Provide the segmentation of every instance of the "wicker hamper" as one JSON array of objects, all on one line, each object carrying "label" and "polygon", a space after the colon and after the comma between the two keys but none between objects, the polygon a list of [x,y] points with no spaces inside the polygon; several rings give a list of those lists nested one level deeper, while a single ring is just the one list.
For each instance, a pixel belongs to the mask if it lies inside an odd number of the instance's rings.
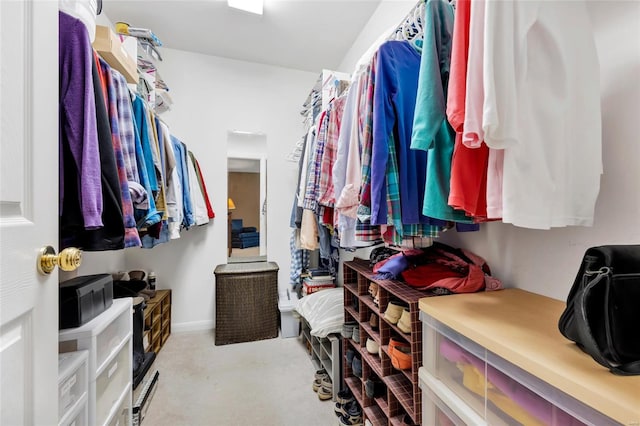
[{"label": "wicker hamper", "polygon": [[214,272],[216,280],[216,311],[215,344],[220,345],[261,340],[277,337],[279,316],[278,305],[278,286],[277,282],[278,266],[275,262],[258,262],[254,263],[239,263],[218,265]]}]

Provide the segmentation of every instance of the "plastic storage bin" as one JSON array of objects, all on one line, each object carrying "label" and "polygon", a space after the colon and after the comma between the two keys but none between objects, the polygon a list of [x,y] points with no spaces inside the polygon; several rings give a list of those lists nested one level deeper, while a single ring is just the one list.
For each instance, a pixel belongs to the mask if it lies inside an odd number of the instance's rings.
[{"label": "plastic storage bin", "polygon": [[428,380],[426,371],[423,367],[419,371],[419,385],[422,391],[422,403],[423,415],[422,420],[424,425],[443,426],[448,426],[452,425],[459,426],[463,426],[466,424],[473,424],[478,426],[485,425],[486,422],[474,412],[470,410],[466,412],[465,421],[449,407],[456,403],[451,400],[456,397],[453,393],[447,392],[446,388],[440,389],[440,394],[449,401],[446,404],[427,383]]},{"label": "plastic storage bin", "polygon": [[[460,414],[470,409],[487,424],[494,425],[529,424],[543,424],[555,426],[588,424],[602,426],[619,424],[614,421],[482,347],[426,314],[421,313],[425,351],[423,354],[424,376],[431,390],[442,399],[449,391],[455,395],[454,402],[450,407],[461,419],[466,417]],[[476,417],[466,415],[467,419]],[[475,425],[475,422],[469,423],[464,424]]]},{"label": "plastic storage bin", "polygon": [[129,361],[130,357],[129,351],[131,350],[129,345],[124,345],[114,360],[109,363],[96,379],[96,424],[104,424],[107,420],[112,409],[118,402],[124,390],[131,386],[131,366]]},{"label": "plastic storage bin", "polygon": [[79,351],[63,354],[59,354],[58,375],[58,405],[59,421],[68,415],[82,398],[86,399],[88,391],[88,351]]},{"label": "plastic storage bin", "polygon": [[299,335],[300,327],[300,319],[294,315],[294,308],[298,300],[296,294],[286,294],[281,294],[279,299],[278,306],[280,313],[280,321],[281,337],[286,338],[296,337]]},{"label": "plastic storage bin", "polygon": [[111,413],[111,417],[107,424],[107,425],[112,426],[129,426],[129,419],[131,419],[131,410],[132,402],[131,397],[131,393],[128,389],[120,398],[120,402],[115,411]]},{"label": "plastic storage bin", "polygon": [[77,401],[76,405],[72,407],[71,411],[64,416],[63,417],[58,424],[61,426],[89,426],[88,417],[88,397],[86,392],[81,399]]},{"label": "plastic storage bin", "polygon": [[132,325],[131,298],[114,299],[113,306],[98,317],[81,327],[59,331],[59,352],[63,353],[80,349],[94,349],[90,352],[89,361],[89,370],[90,380],[95,379],[97,371],[103,368],[105,361],[112,357],[122,344],[131,337]]},{"label": "plastic storage bin", "polygon": [[[88,360],[88,374],[89,378],[88,395],[88,424],[100,426],[107,424],[114,418],[116,410],[122,403],[123,394],[131,406],[132,363],[132,325],[133,315],[131,298],[122,298],[113,300],[113,305],[106,311],[82,327],[59,331],[59,352],[65,352],[74,351],[78,349],[85,349],[89,351]],[[131,414],[129,409],[126,424],[131,424]]]}]

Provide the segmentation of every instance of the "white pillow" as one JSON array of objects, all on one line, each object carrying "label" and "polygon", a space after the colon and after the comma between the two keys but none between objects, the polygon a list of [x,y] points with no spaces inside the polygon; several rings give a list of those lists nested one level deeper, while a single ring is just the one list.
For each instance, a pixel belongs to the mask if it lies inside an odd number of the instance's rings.
[{"label": "white pillow", "polygon": [[329,334],[336,333],[340,333],[344,322],[344,307],[343,298],[344,290],[341,288],[333,288],[331,289],[321,290],[300,299],[294,309],[309,323],[311,330],[311,335],[318,337],[325,337]]}]

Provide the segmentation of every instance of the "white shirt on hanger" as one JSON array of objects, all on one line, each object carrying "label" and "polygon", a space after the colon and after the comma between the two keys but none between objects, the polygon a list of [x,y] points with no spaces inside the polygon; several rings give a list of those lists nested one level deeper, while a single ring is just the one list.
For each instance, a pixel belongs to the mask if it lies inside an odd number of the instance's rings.
[{"label": "white shirt on hanger", "polygon": [[484,93],[483,126],[485,142],[490,148],[504,149],[503,221],[522,227],[542,229],[572,225],[591,226],[602,173],[601,134],[601,116],[599,66],[594,37],[585,3],[581,1],[561,2],[533,1],[522,2],[506,1],[487,1],[485,12]]}]

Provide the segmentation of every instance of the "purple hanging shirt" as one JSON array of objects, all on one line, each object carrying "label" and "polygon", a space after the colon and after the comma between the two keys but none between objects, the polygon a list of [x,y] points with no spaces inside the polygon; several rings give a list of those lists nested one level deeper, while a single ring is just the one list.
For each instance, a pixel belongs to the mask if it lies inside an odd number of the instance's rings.
[{"label": "purple hanging shirt", "polygon": [[[59,13],[59,122],[60,175],[59,214],[63,214],[62,209],[65,192],[77,191],[85,229],[94,229],[103,226],[102,219],[103,202],[101,184],[101,171],[96,120],[95,100],[92,73],[93,52],[88,33],[82,22],[62,12]],[[77,167],[78,182],[64,182],[64,167]],[[64,164],[63,153],[65,144],[71,152],[74,164]]]}]

